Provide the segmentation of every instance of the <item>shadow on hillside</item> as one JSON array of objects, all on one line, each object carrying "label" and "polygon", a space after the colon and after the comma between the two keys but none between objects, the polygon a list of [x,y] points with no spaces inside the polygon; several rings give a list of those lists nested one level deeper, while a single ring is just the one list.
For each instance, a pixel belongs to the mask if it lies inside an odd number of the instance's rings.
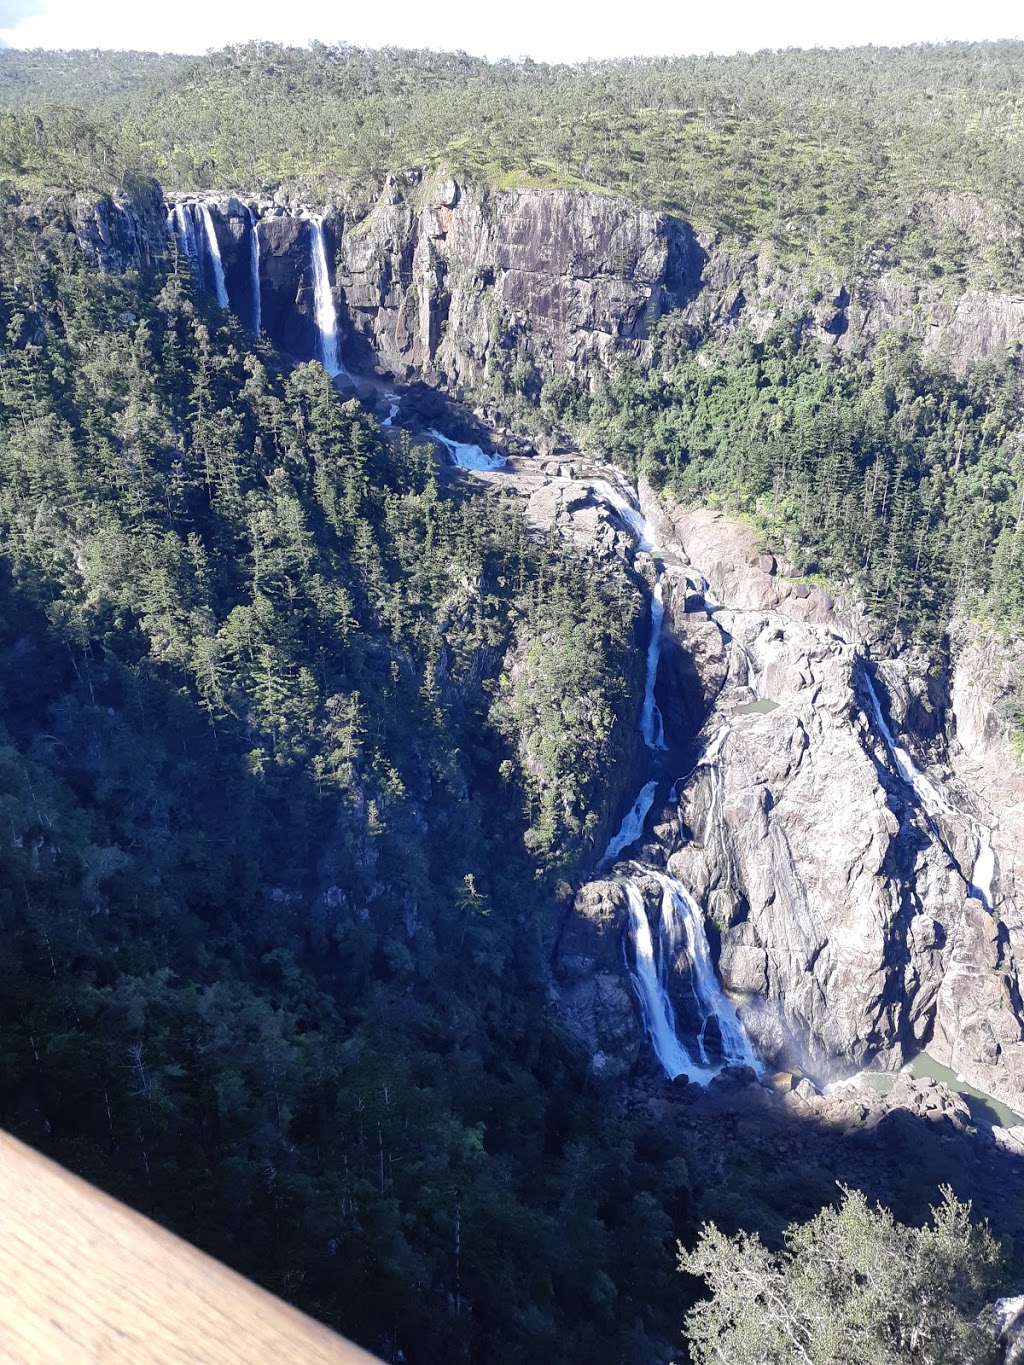
[{"label": "shadow on hillside", "polygon": [[870,1098],[860,1104],[857,1092],[846,1092],[843,1119],[825,1118],[760,1084],[715,1083],[705,1091],[643,1076],[637,1106],[682,1126],[690,1153],[693,1192],[698,1218],[716,1222],[725,1232],[757,1231],[765,1242],[778,1247],[784,1226],[809,1219],[838,1196],[838,1185],[854,1188],[891,1210],[899,1222],[922,1224],[940,1199],[940,1186],[949,1186],[960,1200],[972,1202],[974,1218],[987,1221],[1009,1253],[1012,1274],[1024,1274],[1024,1158],[995,1143],[991,1110],[982,1102],[968,1098],[969,1122],[938,1108],[932,1115],[897,1107],[881,1114]]}]

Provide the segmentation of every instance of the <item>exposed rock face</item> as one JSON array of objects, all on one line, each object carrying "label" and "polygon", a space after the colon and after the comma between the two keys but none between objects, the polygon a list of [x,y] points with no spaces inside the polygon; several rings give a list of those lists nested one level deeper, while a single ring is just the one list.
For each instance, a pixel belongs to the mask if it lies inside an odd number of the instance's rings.
[{"label": "exposed rock face", "polygon": [[700,239],[705,258],[698,285],[682,317],[701,337],[744,328],[761,340],[772,324],[783,317],[797,320],[798,328],[823,342],[856,352],[870,351],[883,331],[890,329],[916,337],[927,354],[942,355],[957,372],[963,373],[979,362],[1024,338],[1024,296],[970,291],[962,294],[939,285],[914,285],[881,273],[811,282],[797,270],[782,268],[755,252],[742,256],[718,250],[712,240]]},{"label": "exposed rock face", "polygon": [[593,1074],[606,1078],[623,1078],[634,1068],[642,1041],[642,1029],[626,973],[622,945],[627,919],[622,888],[611,882],[593,882],[579,891],[572,913],[567,916],[556,954],[557,969],[555,1003],[572,1030],[587,1040],[591,1048]]},{"label": "exposed rock face", "polygon": [[[679,807],[654,808],[636,858],[679,879],[703,906],[722,983],[741,1007],[744,1023],[764,1057],[826,1080],[872,1063],[894,1069],[924,1047],[984,1090],[1019,1108],[1024,1106],[1024,1035],[1016,948],[1019,908],[1000,853],[994,891],[998,920],[972,890],[980,817],[987,814],[950,762],[942,707],[933,704],[902,659],[872,664],[873,626],[854,601],[838,603],[820,588],[785,576],[748,530],[707,509],[664,511],[642,490],[664,554],[665,632],[657,693],[671,752],[658,768],[671,779],[687,771],[677,756],[689,747],[698,765],[679,786]],[[634,1067],[641,1024],[635,1002],[631,1029],[625,1011],[627,919],[621,887],[603,880],[582,888],[555,957],[555,997],[566,1018],[591,1047],[602,1075],[624,1075]],[[630,555],[634,545],[605,499],[606,482],[580,458],[576,473],[491,475],[490,481],[518,488],[536,525],[554,526],[598,555]],[[891,726],[919,714],[930,722],[916,756],[945,806],[927,811],[894,759],[873,709],[872,683]],[[681,1027],[687,1019],[686,961],[678,961],[668,988]],[[659,892],[633,870],[654,922]],[[721,606],[712,616],[705,608],[703,583]],[[639,770],[637,788],[652,775]]]},{"label": "exposed rock face", "polygon": [[341,249],[340,279],[355,339],[398,377],[444,377],[453,384],[474,384],[494,365],[509,370],[518,358],[546,374],[565,374],[588,382],[596,366],[624,351],[645,359],[649,325],[669,307],[683,304],[697,286],[703,255],[687,225],[602,195],[571,191],[468,192],[447,180],[418,208],[387,193],[368,217],[345,234]]},{"label": "exposed rock face", "polygon": [[91,266],[109,273],[120,273],[129,269],[142,270],[153,266],[164,259],[167,238],[163,194],[158,182],[152,181],[134,196],[105,197],[97,201],[79,200],[73,208],[73,226],[86,260]]},{"label": "exposed rock face", "polygon": [[[960,371],[1024,337],[1024,297],[971,292],[959,296],[938,285],[917,286],[880,274],[815,282],[754,252],[739,256],[697,236],[682,220],[636,208],[622,199],[582,191],[530,190],[490,191],[444,179],[427,183],[416,172],[389,178],[375,208],[357,222],[332,209],[326,213],[328,267],[333,271],[346,360],[353,368],[384,368],[400,379],[468,386],[497,370],[529,389],[549,375],[567,375],[584,384],[623,353],[648,363],[650,325],[669,309],[680,309],[680,320],[702,337],[743,327],[760,338],[774,321],[786,316],[823,341],[856,350],[868,349],[889,328],[916,335],[927,352],[942,354]],[[287,203],[281,195],[249,206],[259,219],[264,329],[282,349],[303,359],[315,355],[308,220],[313,207]],[[159,262],[166,244],[161,189],[155,184],[133,199],[78,203],[73,222],[88,261],[106,271],[147,268]],[[234,197],[203,196],[214,218],[232,306],[244,323],[252,317],[247,207]]]},{"label": "exposed rock face", "polygon": [[956,738],[950,747],[950,759],[959,777],[975,793],[980,805],[979,814],[993,825],[993,844],[1005,899],[999,906],[1004,918],[1010,918],[1010,899],[1019,906],[1024,895],[1024,764],[1011,739],[1012,709],[1022,703],[1019,691],[1024,671],[1024,644],[1008,645],[996,632],[979,623],[959,621],[953,625],[954,664],[950,699]]},{"label": "exposed rock face", "polygon": [[[757,999],[747,1021],[767,1052],[777,1048],[804,1068],[827,1076],[837,1065],[860,1066],[877,1055],[891,1066],[927,1042],[936,1057],[971,1077],[975,1084],[1019,1106],[1024,1096],[1024,1038],[1012,925],[996,923],[969,885],[978,851],[973,799],[947,768],[930,772],[950,809],[929,814],[896,769],[869,704],[863,642],[871,638],[868,623],[849,610],[840,614],[825,593],[765,571],[751,553],[749,534],[706,512],[682,512],[674,520],[686,554],[705,571],[716,599],[742,609],[718,615],[750,657],[760,696],[778,704],[769,714],[739,714],[725,689],[705,731],[711,735],[729,723],[718,761],[699,769],[684,791],[681,813],[695,840],[670,860],[670,868],[723,918],[720,970],[726,986]],[[690,614],[673,620],[681,640],[707,629]],[[997,904],[1016,922],[1017,904],[1000,876]],[[877,670],[881,680],[899,674],[899,663]]]}]

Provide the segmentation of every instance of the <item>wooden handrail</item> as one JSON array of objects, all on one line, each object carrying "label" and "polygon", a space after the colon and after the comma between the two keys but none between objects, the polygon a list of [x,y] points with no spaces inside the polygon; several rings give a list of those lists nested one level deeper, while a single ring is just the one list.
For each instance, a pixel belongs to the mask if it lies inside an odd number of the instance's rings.
[{"label": "wooden handrail", "polygon": [[7,1135],[0,1132],[0,1361],[28,1365],[179,1365],[235,1365],[262,1362],[283,1365],[373,1365],[373,1358],[192,1246]]}]

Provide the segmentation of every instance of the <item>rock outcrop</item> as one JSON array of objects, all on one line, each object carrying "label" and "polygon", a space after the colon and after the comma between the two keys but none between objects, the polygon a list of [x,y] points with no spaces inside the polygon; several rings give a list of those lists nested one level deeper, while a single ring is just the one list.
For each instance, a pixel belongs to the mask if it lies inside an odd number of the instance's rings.
[{"label": "rock outcrop", "polygon": [[154,267],[165,259],[167,242],[166,213],[162,189],[155,180],[140,187],[134,195],[107,196],[97,200],[81,198],[75,202],[72,212],[72,225],[86,260],[92,267],[108,273],[121,273],[129,269],[142,270]]},{"label": "rock outcrop", "polygon": [[[722,983],[740,1006],[744,1024],[765,1059],[824,1081],[870,1065],[894,1070],[925,1047],[980,1088],[1019,1108],[1024,1106],[1024,1032],[1019,980],[1016,889],[998,852],[991,910],[973,881],[987,810],[951,759],[944,711],[923,695],[905,660],[872,661],[881,644],[856,599],[838,600],[821,588],[785,574],[758,546],[753,532],[708,509],[662,509],[645,489],[644,509],[658,534],[666,615],[657,691],[670,751],[652,770],[666,775],[642,840],[630,855],[679,879],[703,908]],[[582,888],[555,956],[554,991],[560,1010],[591,1048],[602,1075],[627,1075],[635,1065],[642,1023],[635,1002],[631,1029],[625,1009],[628,920],[621,885],[601,879]],[[557,528],[597,556],[626,555],[643,572],[645,562],[615,507],[611,474],[578,459],[549,464],[550,474],[524,472],[530,461],[488,480],[521,493],[533,524]],[[916,748],[922,789],[913,787],[884,730],[919,714],[932,725]],[[687,1018],[686,959],[674,961],[669,991],[681,1027]],[[633,868],[654,924],[660,892]],[[690,772],[675,786],[679,804],[663,806],[675,777]],[[652,775],[639,769],[636,789]]]},{"label": "rock outcrop", "polygon": [[347,231],[341,242],[339,279],[356,347],[400,378],[442,378],[452,385],[473,385],[497,367],[509,375],[517,363],[524,368],[516,382],[529,385],[531,372],[566,375],[588,383],[597,368],[624,352],[646,359],[649,327],[668,308],[683,305],[697,286],[703,256],[688,225],[604,195],[579,191],[479,191],[445,180],[398,195],[386,192],[367,217]]},{"label": "rock outcrop", "polygon": [[[715,762],[700,766],[681,794],[680,815],[694,838],[668,865],[722,921],[720,970],[726,986],[754,1003],[746,1021],[764,1049],[822,1077],[875,1060],[892,1067],[923,1046],[983,1089],[1019,1107],[1024,1099],[1024,1035],[1018,978],[1015,892],[999,876],[995,901],[1006,913],[1000,923],[986,907],[972,881],[979,850],[976,799],[947,764],[927,772],[941,803],[933,805],[909,784],[883,734],[869,690],[872,685],[885,706],[884,681],[900,671],[900,663],[874,667],[866,657],[871,625],[853,610],[840,611],[821,589],[786,580],[756,559],[750,533],[706,511],[677,513],[675,526],[684,551],[706,572],[714,598],[732,608],[715,614],[750,660],[763,710],[736,705],[737,688],[725,689],[704,733],[722,737]],[[673,628],[682,642],[707,631],[699,614],[674,615]]]},{"label": "rock outcrop", "polygon": [[[587,385],[622,354],[649,363],[651,325],[671,308],[691,340],[743,328],[760,338],[781,317],[831,345],[869,350],[887,328],[906,332],[961,371],[1024,338],[1024,296],[952,291],[940,284],[911,284],[877,270],[846,279],[814,277],[755,252],[738,254],[696,234],[686,222],[607,195],[577,190],[495,190],[411,172],[388,177],[378,201],[363,216],[275,199],[245,203],[230,195],[201,196],[213,215],[233,309],[245,323],[253,316],[247,237],[250,211],[259,221],[264,329],[283,350],[305,360],[315,354],[308,222],[314,212],[324,218],[347,365],[354,369],[383,369],[402,379],[466,388],[495,373],[528,392],[556,374]],[[154,181],[133,195],[76,204],[73,225],[89,262],[104,270],[145,269],[160,263],[167,244],[161,189]]]}]

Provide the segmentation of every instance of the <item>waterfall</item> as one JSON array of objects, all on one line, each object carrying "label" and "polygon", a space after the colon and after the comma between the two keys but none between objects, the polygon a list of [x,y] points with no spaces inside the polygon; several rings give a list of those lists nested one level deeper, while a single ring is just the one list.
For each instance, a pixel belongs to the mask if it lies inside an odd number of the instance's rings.
[{"label": "waterfall", "polygon": [[204,202],[197,206],[204,229],[208,253],[212,268],[217,304],[225,308],[229,307],[229,302],[219,244],[216,234],[214,223],[208,205]]},{"label": "waterfall", "polygon": [[496,453],[486,454],[479,445],[461,443],[445,436],[435,429],[427,429],[425,434],[436,440],[445,447],[451,457],[453,464],[466,470],[481,471],[495,470],[503,467],[507,462],[504,457]]},{"label": "waterfall", "polygon": [[[632,877],[622,878],[628,909],[636,962],[633,978],[641,1004],[645,1027],[661,1063],[670,1079],[684,1074],[691,1080],[704,1084],[726,1065],[744,1065],[761,1074],[764,1068],[754,1052],[733,1004],[718,985],[701,912],[688,890],[676,878],[645,867],[639,871],[659,884],[662,893],[657,947],[654,942],[644,900]],[[685,953],[699,1026],[695,1042],[698,1057],[694,1057],[679,1038],[667,985],[681,949]],[[705,1043],[707,1029],[712,1020],[716,1023],[721,1040],[721,1064],[715,1063],[709,1057]]]},{"label": "waterfall", "polygon": [[618,832],[610,841],[601,860],[603,866],[609,864],[624,850],[636,841],[642,832],[646,818],[653,804],[657,787],[657,780],[652,780],[643,787],[630,811],[625,815]]},{"label": "waterfall", "polygon": [[315,316],[320,338],[321,359],[324,369],[332,377],[347,373],[340,359],[337,332],[337,314],[331,287],[324,235],[322,218],[316,217],[311,220],[311,252],[314,283],[314,298]]},{"label": "waterfall", "polygon": [[260,254],[259,238],[257,229],[258,219],[251,209],[247,209],[250,232],[250,264],[253,307],[252,326],[254,336],[258,338],[262,330],[261,307]]},{"label": "waterfall", "polygon": [[664,975],[666,957],[674,958],[680,940],[691,965],[690,977],[701,1020],[697,1042],[702,1064],[711,1065],[703,1043],[708,1022],[715,1019],[721,1036],[723,1063],[745,1065],[759,1072],[763,1070],[739,1019],[736,1009],[719,984],[711,958],[702,912],[685,886],[667,874],[652,870],[647,873],[662,887],[661,920],[661,951]]},{"label": "waterfall", "polygon": [[956,859],[933,823],[938,815],[963,819],[971,826],[976,842],[972,871],[968,883],[968,891],[980,900],[988,911],[992,911],[992,883],[995,873],[995,862],[989,829],[968,814],[957,810],[917,766],[907,750],[896,741],[884,717],[874,681],[865,669],[863,674],[875,723],[900,778],[915,794],[930,820],[934,835],[956,865]]},{"label": "waterfall", "polygon": [[907,750],[898,744],[884,718],[879,698],[872,679],[865,670],[864,676],[876,725],[883,738],[898,773],[903,782],[913,789],[928,815],[953,814],[952,808],[935,786],[917,767]]},{"label": "waterfall", "polygon": [[655,699],[655,687],[660,655],[664,608],[662,597],[661,580],[660,574],[651,595],[651,633],[647,651],[645,693],[641,714],[640,729],[645,743],[651,751],[666,750],[663,721]]},{"label": "waterfall", "polygon": [[636,538],[636,550],[651,553],[655,547],[650,538],[650,525],[639,510],[607,480],[594,480],[590,485],[597,494],[605,500]]},{"label": "waterfall", "polygon": [[702,1083],[710,1079],[710,1072],[696,1064],[677,1036],[673,1012],[656,959],[649,921],[642,896],[630,879],[623,882],[629,913],[635,957],[633,979],[640,1001],[645,1027],[659,1060],[668,1076],[673,1079],[681,1075]]},{"label": "waterfall", "polygon": [[168,226],[178,240],[179,247],[189,261],[190,267],[197,283],[202,284],[202,273],[203,251],[197,236],[193,219],[188,206],[178,203],[168,215]]},{"label": "waterfall", "polygon": [[971,890],[982,902],[988,910],[992,910],[992,884],[995,873],[995,861],[989,829],[979,823],[977,849],[971,877]]},{"label": "waterfall", "polygon": [[390,428],[400,409],[400,400],[398,395],[391,391],[384,392],[383,398],[389,403],[388,416],[380,422],[383,428]]}]

